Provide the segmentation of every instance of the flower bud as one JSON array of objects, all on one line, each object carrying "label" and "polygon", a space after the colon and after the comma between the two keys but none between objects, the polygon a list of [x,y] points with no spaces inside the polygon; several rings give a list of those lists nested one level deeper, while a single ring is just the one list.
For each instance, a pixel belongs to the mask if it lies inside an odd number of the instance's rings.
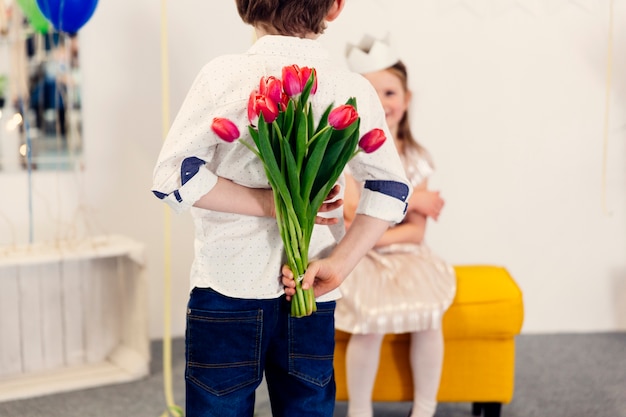
[{"label": "flower bud", "polygon": [[352,105],[344,104],[332,110],[329,114],[328,119],[328,123],[334,128],[338,130],[342,130],[346,128],[356,121],[358,117],[358,114],[356,110]]},{"label": "flower bud", "polygon": [[296,64],[288,66],[283,67],[282,72],[282,81],[285,92],[289,97],[295,97],[301,94],[303,89],[303,85],[300,79],[300,69]]},{"label": "flower bud", "polygon": [[211,128],[215,134],[223,140],[230,143],[236,140],[240,137],[240,132],[236,125],[231,121],[225,118],[215,117],[212,123]]},{"label": "flower bud", "polygon": [[317,87],[317,74],[315,68],[303,67],[300,69],[301,87],[303,91],[305,89],[304,88],[312,74],[313,76],[313,82],[312,87],[310,93],[312,95],[316,93]]},{"label": "flower bud", "polygon": [[377,128],[373,129],[364,135],[360,140],[358,146],[366,153],[371,153],[377,150],[382,146],[386,139],[385,135],[383,130]]},{"label": "flower bud", "polygon": [[267,77],[262,77],[260,81],[259,92],[260,94],[270,98],[276,103],[280,103],[282,99],[282,95],[283,93],[281,80],[273,76],[269,76]]},{"label": "flower bud", "polygon": [[257,124],[259,115],[262,114],[266,122],[271,123],[277,118],[279,111],[277,104],[272,99],[257,92],[253,91],[250,96],[248,102],[248,107],[247,112],[250,123],[254,126]]},{"label": "flower bud", "polygon": [[289,104],[290,99],[288,95],[286,93],[282,92],[281,99],[279,103],[278,102],[280,110],[284,112],[287,108]]}]

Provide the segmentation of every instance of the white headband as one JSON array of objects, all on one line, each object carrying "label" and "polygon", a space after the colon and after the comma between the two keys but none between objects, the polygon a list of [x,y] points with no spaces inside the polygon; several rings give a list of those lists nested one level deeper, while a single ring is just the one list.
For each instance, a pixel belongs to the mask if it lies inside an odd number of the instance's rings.
[{"label": "white headband", "polygon": [[389,34],[383,39],[377,39],[370,35],[365,34],[358,46],[348,44],[346,52],[347,63],[350,70],[362,74],[379,71],[391,67],[399,61],[399,57],[390,45]]}]

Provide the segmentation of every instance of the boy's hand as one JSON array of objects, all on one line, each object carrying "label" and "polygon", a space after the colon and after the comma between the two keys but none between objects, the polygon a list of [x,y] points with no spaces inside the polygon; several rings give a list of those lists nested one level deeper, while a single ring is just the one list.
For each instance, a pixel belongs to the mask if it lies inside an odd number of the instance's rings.
[{"label": "boy's hand", "polygon": [[[333,200],[339,195],[340,187],[337,183],[331,190],[319,210],[320,213],[333,211],[343,205],[343,200],[339,199]],[[331,225],[335,224],[339,222],[339,217],[334,217],[330,218],[328,217],[316,216],[315,223],[321,225]]]},{"label": "boy's hand", "polygon": [[[319,213],[323,213],[332,211],[342,206],[344,201],[340,199],[333,200],[339,195],[340,187],[337,183],[329,193],[326,199],[322,204],[319,210]],[[264,193],[264,211],[268,217],[276,217],[273,193],[272,189],[267,189],[260,191]],[[332,217],[316,216],[315,223],[321,225],[333,225],[338,223],[340,217]],[[338,216],[343,216],[340,212]]]},{"label": "boy's hand", "polygon": [[[314,288],[314,293],[316,298],[337,288],[343,280],[342,275],[338,273],[339,265],[335,265],[331,258],[326,258],[313,261],[308,265],[302,284],[303,289]],[[284,265],[282,269],[282,282],[284,286],[284,291],[289,301],[295,293],[296,283],[292,272],[288,266]]]},{"label": "boy's hand", "polygon": [[288,265],[283,265],[282,270],[282,281],[287,300],[291,300],[292,296],[295,295],[295,290],[296,284],[293,273]]}]

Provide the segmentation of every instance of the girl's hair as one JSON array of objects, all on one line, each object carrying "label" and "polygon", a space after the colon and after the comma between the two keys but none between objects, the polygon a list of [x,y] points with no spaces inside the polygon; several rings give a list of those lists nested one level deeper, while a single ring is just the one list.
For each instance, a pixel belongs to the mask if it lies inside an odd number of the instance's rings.
[{"label": "girl's hair", "polygon": [[270,32],[275,31],[282,35],[293,36],[303,36],[309,33],[322,34],[326,26],[324,20],[335,0],[236,0],[238,13],[244,22],[251,25],[260,27]]},{"label": "girl's hair", "polygon": [[[424,147],[417,142],[411,131],[409,119],[409,111],[407,110],[400,121],[398,126],[397,139],[402,141],[405,145],[416,149],[418,152],[426,157],[432,165],[432,161],[428,152]],[[406,66],[402,61],[398,61],[392,66],[387,68],[386,70],[397,76],[400,79],[402,87],[405,92],[409,92],[408,81],[408,74]]]}]

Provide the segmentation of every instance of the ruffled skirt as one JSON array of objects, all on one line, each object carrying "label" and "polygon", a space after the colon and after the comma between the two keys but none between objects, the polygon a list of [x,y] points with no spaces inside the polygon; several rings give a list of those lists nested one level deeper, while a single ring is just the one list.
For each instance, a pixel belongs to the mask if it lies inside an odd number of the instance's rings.
[{"label": "ruffled skirt", "polygon": [[382,249],[370,250],[341,285],[342,298],[336,301],[335,328],[351,333],[404,333],[437,328],[441,325],[442,316],[452,302],[456,291],[456,276],[453,268],[437,256],[424,244],[396,244]]}]

